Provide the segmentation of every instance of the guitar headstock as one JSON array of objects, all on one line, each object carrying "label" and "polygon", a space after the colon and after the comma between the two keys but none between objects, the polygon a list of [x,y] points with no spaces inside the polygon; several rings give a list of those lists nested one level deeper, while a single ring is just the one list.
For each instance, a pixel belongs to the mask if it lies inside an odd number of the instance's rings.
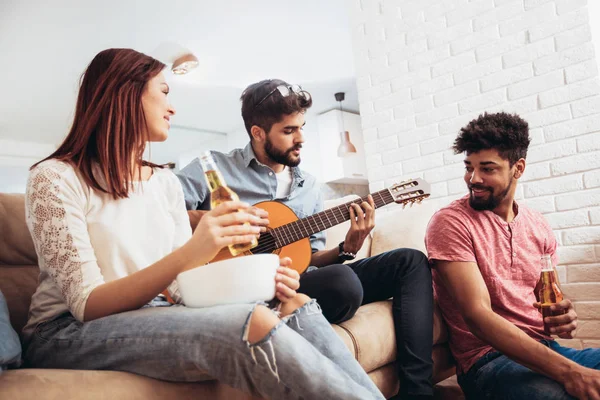
[{"label": "guitar headstock", "polygon": [[422,179],[417,178],[404,181],[393,185],[388,189],[396,203],[406,205],[408,204],[419,203],[424,199],[430,196],[430,185]]}]

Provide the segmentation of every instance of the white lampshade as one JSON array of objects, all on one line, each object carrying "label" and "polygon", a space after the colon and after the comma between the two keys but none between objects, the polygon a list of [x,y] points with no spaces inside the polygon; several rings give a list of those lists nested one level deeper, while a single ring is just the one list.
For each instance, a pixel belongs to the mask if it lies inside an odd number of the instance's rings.
[{"label": "white lampshade", "polygon": [[355,153],[357,152],[356,148],[352,143],[350,140],[348,131],[343,131],[345,132],[340,132],[340,138],[341,140],[337,152],[338,157],[344,157],[351,154],[351,153]]},{"label": "white lampshade", "polygon": [[173,64],[171,69],[174,74],[180,75],[188,73],[192,69],[196,68],[198,66],[199,62],[197,57],[191,53],[187,53],[174,60]]}]

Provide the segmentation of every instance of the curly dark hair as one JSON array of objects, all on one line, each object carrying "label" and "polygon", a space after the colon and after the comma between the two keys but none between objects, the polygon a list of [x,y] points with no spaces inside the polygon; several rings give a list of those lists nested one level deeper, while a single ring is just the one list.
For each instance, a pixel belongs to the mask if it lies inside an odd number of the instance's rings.
[{"label": "curly dark hair", "polygon": [[501,157],[509,161],[511,168],[520,158],[526,158],[528,148],[530,141],[528,123],[516,114],[510,114],[503,112],[490,114],[485,113],[468,123],[467,126],[463,127],[454,142],[453,149],[456,155],[465,152],[469,154],[489,149],[496,149]]},{"label": "curly dark hair", "polygon": [[274,124],[281,121],[285,115],[289,115],[298,112],[304,112],[312,106],[312,99],[310,95],[306,97],[294,94],[284,97],[275,91],[275,92],[265,98],[268,94],[280,85],[290,86],[287,82],[277,79],[270,79],[255,83],[247,87],[243,92],[240,98],[242,102],[242,115],[247,132],[252,140],[251,130],[252,126],[257,125],[263,129],[268,133]]}]

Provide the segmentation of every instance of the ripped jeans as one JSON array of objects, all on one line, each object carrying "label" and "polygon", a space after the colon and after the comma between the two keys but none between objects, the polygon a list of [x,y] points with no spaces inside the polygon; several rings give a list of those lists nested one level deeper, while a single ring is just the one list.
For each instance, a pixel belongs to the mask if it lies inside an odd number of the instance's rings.
[{"label": "ripped jeans", "polygon": [[214,379],[251,394],[271,399],[384,399],[382,395],[323,316],[314,299],[284,318],[260,341],[250,344],[247,339],[250,320],[256,305],[246,304],[227,305],[196,309],[168,303],[157,298],[141,309],[113,315],[83,323],[79,322],[69,313],[39,325],[28,342],[25,358],[28,367],[126,371],[162,380],[182,382],[196,382]]}]

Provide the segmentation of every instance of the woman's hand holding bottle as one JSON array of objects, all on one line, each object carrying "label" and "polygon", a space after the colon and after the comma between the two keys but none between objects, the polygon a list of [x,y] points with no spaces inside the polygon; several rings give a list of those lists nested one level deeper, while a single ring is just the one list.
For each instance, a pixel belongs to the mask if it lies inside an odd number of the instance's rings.
[{"label": "woman's hand holding bottle", "polygon": [[267,212],[240,201],[229,201],[221,204],[204,215],[198,224],[191,238],[184,246],[191,263],[188,269],[207,263],[217,255],[221,249],[232,244],[248,243],[259,237],[261,232],[265,231],[269,222]]}]

